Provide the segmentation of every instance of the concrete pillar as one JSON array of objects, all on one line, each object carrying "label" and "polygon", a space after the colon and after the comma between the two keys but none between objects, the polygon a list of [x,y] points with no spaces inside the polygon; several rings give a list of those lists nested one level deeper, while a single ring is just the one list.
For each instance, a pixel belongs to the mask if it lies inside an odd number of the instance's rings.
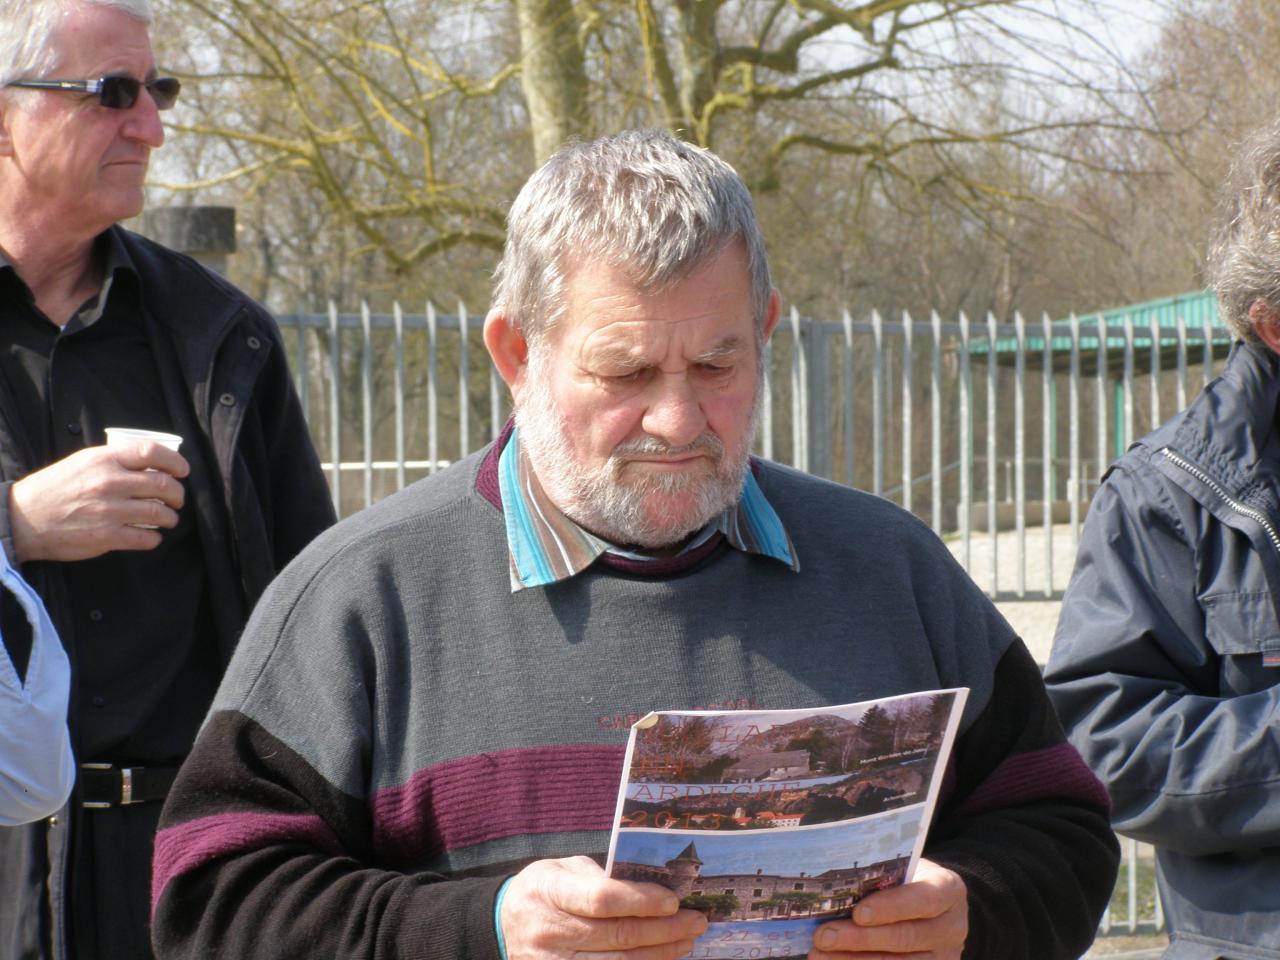
[{"label": "concrete pillar", "polygon": [[158,243],[193,257],[203,265],[225,276],[229,254],[235,253],[235,208],[222,206],[190,206],[186,207],[164,207],[146,211],[140,219],[140,232]]}]

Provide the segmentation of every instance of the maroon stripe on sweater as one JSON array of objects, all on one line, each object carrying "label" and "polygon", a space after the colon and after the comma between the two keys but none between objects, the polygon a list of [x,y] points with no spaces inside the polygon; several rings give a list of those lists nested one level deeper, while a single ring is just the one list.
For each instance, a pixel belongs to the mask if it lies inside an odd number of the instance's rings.
[{"label": "maroon stripe on sweater", "polygon": [[371,801],[375,855],[388,865],[419,864],[443,852],[512,836],[611,829],[625,751],[625,746],[583,744],[510,749],[446,761],[414,773],[405,785],[376,791]]},{"label": "maroon stripe on sweater", "polygon": [[1109,810],[1110,800],[1105,788],[1088,767],[1074,747],[1066,742],[1041,749],[1014,755],[1005,759],[957,809],[956,816],[971,816],[991,810],[1047,799],[1065,801],[1078,800]]},{"label": "maroon stripe on sweater", "polygon": [[234,853],[279,843],[303,843],[334,855],[342,855],[341,844],[331,827],[319,816],[310,814],[275,814],[255,812],[235,812],[208,816],[159,831],[155,838],[152,871],[152,912],[168,883],[178,876],[215,859]]}]

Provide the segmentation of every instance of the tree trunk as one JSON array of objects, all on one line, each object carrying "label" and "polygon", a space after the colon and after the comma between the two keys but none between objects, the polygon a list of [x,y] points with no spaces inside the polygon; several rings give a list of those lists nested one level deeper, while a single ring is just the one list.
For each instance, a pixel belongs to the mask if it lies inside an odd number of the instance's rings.
[{"label": "tree trunk", "polygon": [[680,91],[681,107],[687,129],[684,135],[703,146],[712,146],[711,119],[703,114],[715,91],[715,16],[716,4],[700,0],[679,0],[676,4],[680,26],[679,35]]},{"label": "tree trunk", "polygon": [[515,0],[518,16],[521,44],[521,83],[530,118],[531,134],[536,161],[540,164],[572,137],[589,135],[588,84],[578,30],[579,22],[570,0]]}]

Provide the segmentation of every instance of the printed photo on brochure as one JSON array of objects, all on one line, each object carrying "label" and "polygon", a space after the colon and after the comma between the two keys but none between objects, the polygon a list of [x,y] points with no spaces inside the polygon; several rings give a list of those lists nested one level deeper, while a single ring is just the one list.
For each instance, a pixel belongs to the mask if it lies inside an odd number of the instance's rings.
[{"label": "printed photo on brochure", "polygon": [[967,692],[964,688],[917,693],[856,704],[811,709],[653,712],[632,726],[606,869],[615,878],[659,883],[680,895],[682,906],[705,911],[711,923],[691,954],[694,960],[779,960],[806,955],[818,924],[848,915],[854,903],[872,892],[909,881],[923,848],[925,835]]}]

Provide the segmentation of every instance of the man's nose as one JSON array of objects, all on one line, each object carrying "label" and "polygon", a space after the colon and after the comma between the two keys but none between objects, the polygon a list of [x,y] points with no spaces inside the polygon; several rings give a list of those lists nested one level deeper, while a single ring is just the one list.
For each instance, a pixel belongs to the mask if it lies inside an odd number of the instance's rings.
[{"label": "man's nose", "polygon": [[642,426],[648,435],[660,438],[672,446],[680,446],[691,442],[701,435],[706,428],[707,422],[697,394],[685,372],[658,375],[653,385],[654,394],[646,410]]},{"label": "man's nose", "polygon": [[144,88],[133,106],[129,108],[121,130],[123,136],[127,139],[142,143],[151,148],[157,148],[164,143],[164,131],[157,106],[149,91]]}]

